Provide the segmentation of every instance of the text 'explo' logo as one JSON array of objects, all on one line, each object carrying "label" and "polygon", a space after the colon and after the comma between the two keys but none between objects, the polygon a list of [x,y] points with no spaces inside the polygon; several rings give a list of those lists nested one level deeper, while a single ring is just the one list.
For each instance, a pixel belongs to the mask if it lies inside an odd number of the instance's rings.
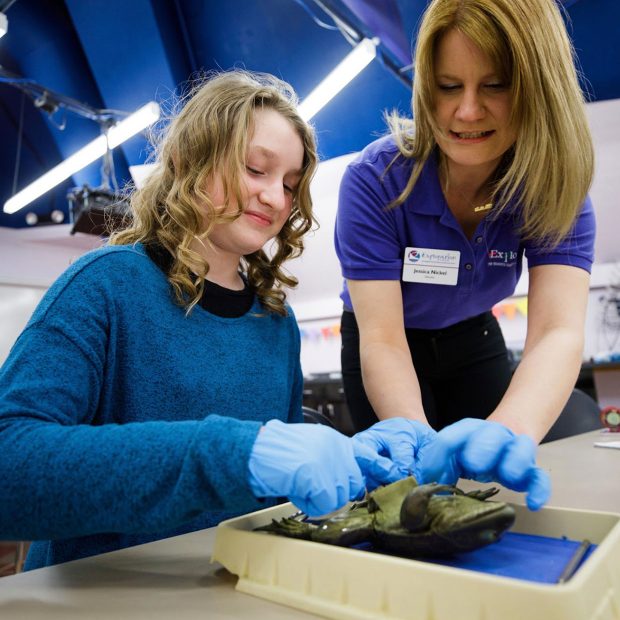
[{"label": "text 'explo' logo", "polygon": [[514,266],[518,257],[518,253],[511,250],[503,250],[491,249],[488,253],[488,266],[509,267]]}]

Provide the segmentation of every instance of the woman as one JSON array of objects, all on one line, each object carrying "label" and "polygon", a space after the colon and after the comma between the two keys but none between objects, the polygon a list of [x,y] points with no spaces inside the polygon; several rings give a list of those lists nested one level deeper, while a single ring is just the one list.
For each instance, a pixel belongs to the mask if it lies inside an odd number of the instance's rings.
[{"label": "woman", "polygon": [[[224,518],[271,505],[258,498],[286,496],[311,515],[329,512],[377,485],[403,476],[391,460],[379,456],[372,446],[375,436],[352,440],[327,427],[301,423],[302,376],[299,362],[300,334],[282,288],[296,283],[281,270],[284,261],[302,251],[302,236],[312,224],[309,184],[317,163],[313,131],[296,113],[296,98],[288,85],[270,76],[235,71],[216,76],[197,86],[163,136],[157,151],[156,170],[131,198],[133,222],[111,238],[109,245],[78,260],[52,285],[14,346],[0,374],[0,539],[32,540],[26,568],[36,568],[210,526]],[[272,241],[269,254],[262,248]]]},{"label": "woman", "polygon": [[[570,43],[555,0],[432,0],[422,18],[416,46],[413,91],[413,121],[392,116],[390,135],[374,142],[350,165],[342,181],[336,229],[336,247],[345,277],[342,367],[347,401],[359,431],[378,419],[401,416],[438,429],[455,424],[437,435],[422,468],[428,478],[452,479],[459,473],[482,479],[494,478],[517,487],[524,483],[498,473],[513,448],[518,458],[533,463],[535,448],[563,409],[580,369],[589,278],[593,258],[594,216],[587,193],[593,175],[593,151]],[[513,293],[526,256],[529,272],[527,336],[521,361],[513,376],[503,338],[490,308]],[[452,458],[452,474],[445,473],[445,458]]]}]

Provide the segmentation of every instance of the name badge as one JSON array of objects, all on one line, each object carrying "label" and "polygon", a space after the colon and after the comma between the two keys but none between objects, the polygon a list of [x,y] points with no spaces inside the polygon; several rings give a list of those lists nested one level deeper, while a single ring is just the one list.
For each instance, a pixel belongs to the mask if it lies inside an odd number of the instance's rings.
[{"label": "name badge", "polygon": [[402,281],[409,282],[455,286],[457,283],[460,258],[460,251],[407,247],[404,254]]}]

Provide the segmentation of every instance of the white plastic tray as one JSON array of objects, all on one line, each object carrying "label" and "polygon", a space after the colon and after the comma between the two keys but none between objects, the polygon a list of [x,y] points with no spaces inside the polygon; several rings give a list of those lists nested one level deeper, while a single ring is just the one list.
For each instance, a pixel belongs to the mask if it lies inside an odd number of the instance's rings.
[{"label": "white plastic tray", "polygon": [[521,506],[514,506],[518,517],[511,531],[559,538],[563,536],[577,540],[587,539],[598,546],[572,578],[564,584],[540,584],[375,553],[271,535],[251,530],[277,519],[292,515],[296,509],[289,503],[223,522],[218,526],[212,560],[219,562],[231,573],[238,575],[237,590],[329,618],[352,620],[380,619],[401,620],[620,620],[620,515],[610,513],[549,508],[533,513]]}]

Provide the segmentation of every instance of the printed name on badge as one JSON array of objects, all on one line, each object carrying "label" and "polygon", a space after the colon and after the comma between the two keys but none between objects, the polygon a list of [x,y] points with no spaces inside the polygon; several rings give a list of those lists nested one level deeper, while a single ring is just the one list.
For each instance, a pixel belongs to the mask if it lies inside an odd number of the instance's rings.
[{"label": "printed name on badge", "polygon": [[457,284],[460,259],[460,251],[437,249],[406,247],[404,255],[402,281],[409,282],[455,286]]}]

